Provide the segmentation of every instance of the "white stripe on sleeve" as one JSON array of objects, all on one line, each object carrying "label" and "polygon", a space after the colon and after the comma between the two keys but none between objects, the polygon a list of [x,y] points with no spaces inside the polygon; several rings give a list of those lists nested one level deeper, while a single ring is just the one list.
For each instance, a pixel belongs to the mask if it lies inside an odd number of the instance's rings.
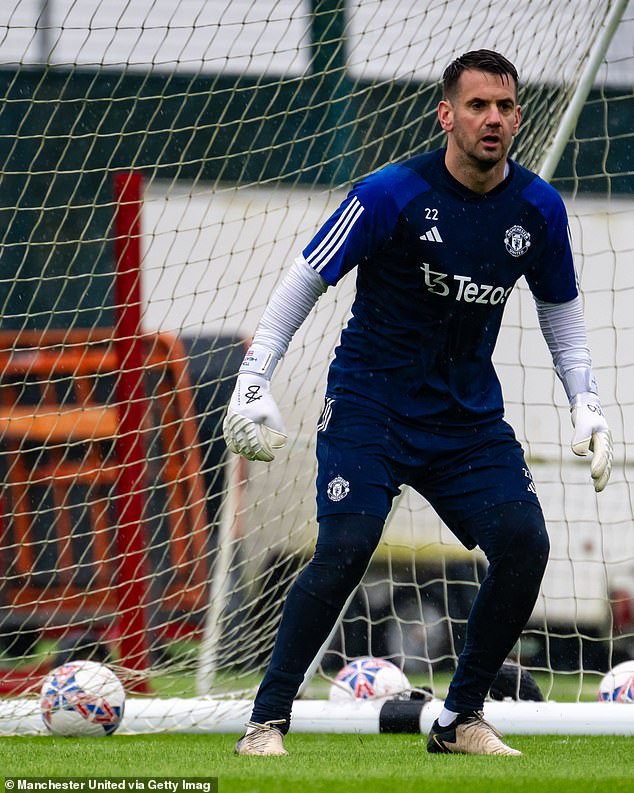
[{"label": "white stripe on sleeve", "polygon": [[313,252],[305,259],[316,272],[320,272],[329,262],[341,247],[357,220],[363,212],[364,208],[355,196],[332,228]]}]

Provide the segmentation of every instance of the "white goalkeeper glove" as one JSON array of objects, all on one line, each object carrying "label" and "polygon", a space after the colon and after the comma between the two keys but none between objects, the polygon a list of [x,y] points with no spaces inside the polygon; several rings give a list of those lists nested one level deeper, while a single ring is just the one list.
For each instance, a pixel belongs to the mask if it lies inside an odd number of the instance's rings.
[{"label": "white goalkeeper glove", "polygon": [[251,348],[247,353],[238,375],[236,383],[223,424],[223,432],[226,444],[230,451],[243,456],[247,459],[268,462],[273,460],[276,452],[286,444],[287,437],[281,415],[271,393],[269,379],[277,361],[271,353],[263,349]]},{"label": "white goalkeeper glove", "polygon": [[574,453],[582,457],[592,451],[591,475],[596,492],[601,492],[607,484],[610,476],[613,457],[613,446],[612,437],[597,394],[589,392],[583,392],[575,396],[571,406],[571,415],[574,431],[571,447]]}]

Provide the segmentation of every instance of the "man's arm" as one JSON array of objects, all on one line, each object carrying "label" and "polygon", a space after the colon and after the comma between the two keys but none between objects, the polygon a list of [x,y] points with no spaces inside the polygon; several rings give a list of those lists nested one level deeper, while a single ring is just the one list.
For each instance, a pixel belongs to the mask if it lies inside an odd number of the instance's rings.
[{"label": "man's arm", "polygon": [[248,459],[268,462],[274,459],[275,451],[285,445],[287,438],[282,417],[270,391],[270,381],[277,364],[286,352],[294,334],[304,321],[329,284],[300,257],[296,261],[273,294],[262,316],[250,347],[239,370],[236,384],[223,424],[223,433],[228,447],[232,452],[242,455]]},{"label": "man's arm", "polygon": [[380,249],[389,238],[398,219],[402,203],[420,188],[420,180],[407,170],[389,166],[355,185],[345,199],[318,230],[272,296],[259,323],[251,346],[240,368],[237,383],[222,427],[229,449],[252,460],[272,461],[276,448],[281,448],[286,443],[286,434],[281,417],[270,392],[270,379],[277,364],[286,351],[293,335],[306,318],[323,292]]},{"label": "man's arm", "polygon": [[592,451],[591,475],[597,493],[605,488],[610,476],[613,457],[613,445],[610,431],[599,400],[596,382],[592,372],[591,357],[589,351],[580,297],[567,302],[555,304],[535,299],[541,329],[551,353],[556,372],[562,382],[569,400],[574,431],[571,447],[574,453],[583,457]]}]

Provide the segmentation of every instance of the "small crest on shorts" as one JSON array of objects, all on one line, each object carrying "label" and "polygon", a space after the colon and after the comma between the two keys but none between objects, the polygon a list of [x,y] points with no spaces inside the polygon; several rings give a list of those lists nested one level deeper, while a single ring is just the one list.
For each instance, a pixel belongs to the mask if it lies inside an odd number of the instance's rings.
[{"label": "small crest on shorts", "polygon": [[530,233],[519,225],[515,225],[506,230],[504,240],[507,251],[514,257],[518,257],[524,254],[530,246]]},{"label": "small crest on shorts", "polygon": [[328,498],[332,501],[338,502],[345,498],[348,494],[350,490],[349,482],[339,475],[328,483],[327,492]]}]

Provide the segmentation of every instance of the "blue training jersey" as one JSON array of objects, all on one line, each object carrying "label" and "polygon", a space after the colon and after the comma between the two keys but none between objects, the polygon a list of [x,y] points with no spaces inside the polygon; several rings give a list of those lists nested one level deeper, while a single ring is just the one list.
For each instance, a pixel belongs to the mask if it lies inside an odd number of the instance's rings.
[{"label": "blue training jersey", "polygon": [[487,194],[474,193],[452,177],[444,164],[443,148],[382,169],[356,185],[303,251],[306,262],[332,286],[356,266],[356,292],[350,321],[344,329],[329,372],[327,396],[359,402],[430,430],[452,433],[496,421],[504,415],[501,388],[491,360],[507,299],[517,280],[523,275],[535,297],[554,304],[572,300],[578,293],[565,208],[558,193],[535,174],[511,161],[506,179]]}]

